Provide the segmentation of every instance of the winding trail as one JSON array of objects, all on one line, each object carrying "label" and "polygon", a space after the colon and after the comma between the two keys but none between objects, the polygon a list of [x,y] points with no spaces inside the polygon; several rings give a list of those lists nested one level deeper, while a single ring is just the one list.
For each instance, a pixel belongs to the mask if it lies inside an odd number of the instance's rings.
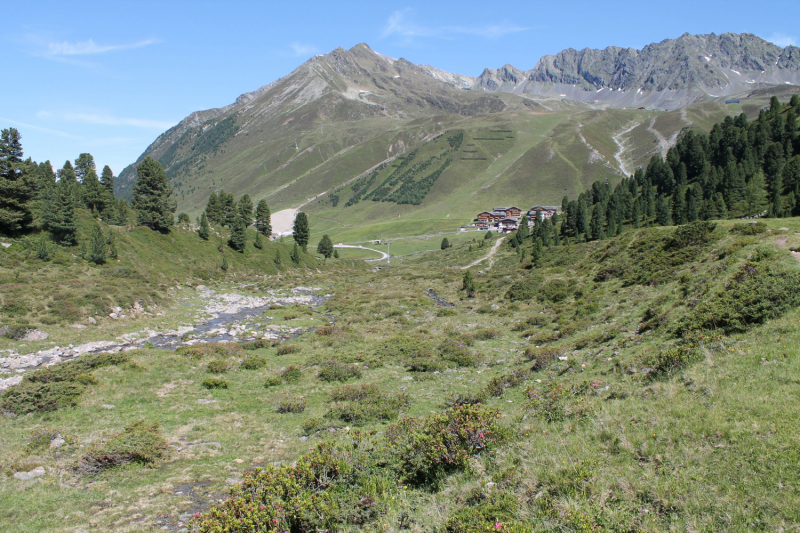
[{"label": "winding trail", "polygon": [[333,246],[336,248],[348,248],[361,249],[375,252],[381,254],[381,258],[368,259],[363,260],[365,261],[380,261],[389,258],[389,254],[376,249],[368,248],[364,247],[360,245],[356,246],[357,245],[350,245],[338,244]]},{"label": "winding trail", "polygon": [[495,243],[486,256],[471,263],[465,266],[457,267],[459,269],[467,269],[477,265],[485,260],[489,259],[489,267],[487,268],[492,268],[494,261],[494,256],[503,241],[504,241],[505,237],[500,237]]}]

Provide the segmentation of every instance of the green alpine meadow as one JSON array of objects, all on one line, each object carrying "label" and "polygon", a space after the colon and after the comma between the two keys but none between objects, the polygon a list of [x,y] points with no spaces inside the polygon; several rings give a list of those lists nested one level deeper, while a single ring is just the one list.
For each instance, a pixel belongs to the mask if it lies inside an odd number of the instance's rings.
[{"label": "green alpine meadow", "polygon": [[[221,107],[195,112],[163,132],[118,175],[94,152],[117,140],[60,132],[87,147],[61,165],[33,160],[40,128],[0,116],[0,529],[4,532],[342,533],[355,532],[482,533],[787,532],[800,530],[800,134],[800,49],[746,33],[686,34],[641,48],[570,49],[543,57],[528,71],[508,65],[471,77],[380,54],[364,43],[326,53],[296,40],[294,56],[315,54],[290,73]],[[95,58],[170,44],[150,37],[127,44],[51,43],[46,55],[60,65],[106,74]],[[410,25],[408,10],[394,13],[381,38],[482,39],[529,29]],[[64,111],[63,116],[84,123],[152,128],[152,121]]]}]

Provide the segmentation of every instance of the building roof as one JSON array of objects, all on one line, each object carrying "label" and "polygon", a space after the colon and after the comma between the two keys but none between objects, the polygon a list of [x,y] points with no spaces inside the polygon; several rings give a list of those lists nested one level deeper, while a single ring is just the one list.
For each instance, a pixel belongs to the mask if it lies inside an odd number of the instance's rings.
[{"label": "building roof", "polygon": [[556,211],[561,207],[559,206],[540,206],[536,205],[538,206],[534,206],[528,211],[545,210],[552,211]]}]

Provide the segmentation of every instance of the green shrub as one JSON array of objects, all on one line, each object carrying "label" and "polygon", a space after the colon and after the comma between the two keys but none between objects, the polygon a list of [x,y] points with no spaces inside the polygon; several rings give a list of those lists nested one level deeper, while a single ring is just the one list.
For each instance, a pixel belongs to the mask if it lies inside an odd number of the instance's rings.
[{"label": "green shrub", "polygon": [[424,485],[435,484],[448,474],[467,467],[471,457],[484,451],[493,449],[510,438],[510,431],[499,424],[498,420],[500,415],[497,411],[478,405],[463,405],[448,409],[442,413],[433,414],[425,418],[405,418],[388,428],[385,437],[391,453],[396,459],[400,477],[411,483]]},{"label": "green shrub", "polygon": [[246,370],[258,370],[265,367],[267,363],[266,358],[261,356],[248,356],[242,361],[241,367]]},{"label": "green shrub", "polygon": [[336,423],[331,421],[331,420],[320,417],[312,417],[304,422],[301,426],[302,435],[310,435],[319,431],[325,430],[336,426]]},{"label": "green shrub", "polygon": [[493,491],[487,493],[477,488],[459,499],[465,502],[467,506],[461,507],[452,512],[445,522],[441,533],[485,533],[489,531],[507,533],[520,533],[530,531],[530,527],[521,525],[514,520],[518,507],[517,499],[511,494],[503,492]]},{"label": "green shrub", "polygon": [[750,223],[741,223],[735,224],[728,230],[732,233],[742,235],[755,235],[764,233],[768,230],[767,225],[762,222],[754,222]]},{"label": "green shrub", "polygon": [[442,317],[455,316],[458,314],[453,308],[449,307],[444,307],[440,309],[439,309],[436,314],[437,317]]},{"label": "green shrub", "polygon": [[556,303],[565,300],[570,296],[572,291],[570,282],[568,280],[560,279],[552,279],[541,286],[539,293],[545,299],[551,302]]},{"label": "green shrub", "polygon": [[343,382],[349,379],[358,379],[362,377],[362,371],[358,366],[351,364],[347,364],[337,361],[329,360],[322,363],[318,374],[318,378],[323,381],[329,382],[336,381]]},{"label": "green shrub", "polygon": [[711,241],[711,235],[716,227],[716,224],[708,221],[697,220],[688,224],[678,226],[673,232],[672,236],[668,242],[668,246],[674,248],[682,248],[688,246],[701,245]]},{"label": "green shrub", "polygon": [[306,401],[304,398],[297,396],[288,396],[279,400],[276,409],[277,413],[300,413],[304,411],[306,407]]},{"label": "green shrub", "polygon": [[533,362],[532,370],[536,372],[540,371],[544,369],[555,361],[565,353],[566,349],[562,347],[534,347],[530,346],[525,349],[524,355],[528,360]]},{"label": "green shrub", "polygon": [[517,369],[508,374],[492,378],[487,384],[485,389],[485,393],[487,396],[498,397],[502,395],[506,389],[520,385],[530,376],[530,371],[522,369]]},{"label": "green shrub", "polygon": [[487,400],[487,395],[485,390],[474,392],[469,392],[459,393],[449,396],[445,399],[445,407],[451,407],[463,405],[474,405],[483,403]]},{"label": "green shrub", "polygon": [[678,324],[677,333],[683,335],[692,330],[720,330],[727,334],[746,331],[751,326],[762,323],[768,319],[780,317],[783,313],[800,305],[800,272],[766,264],[748,263],[737,272],[721,291],[701,303]]},{"label": "green shrub", "polygon": [[279,374],[282,380],[288,384],[296,384],[301,380],[302,376],[302,370],[300,367],[293,365],[289,365]]},{"label": "green shrub", "polygon": [[167,448],[167,442],[160,434],[159,430],[160,426],[157,422],[148,423],[141,420],[129,425],[121,432],[112,436],[94,447],[79,461],[78,468],[81,472],[95,474],[110,468],[130,463],[136,463],[145,465],[154,463],[165,455]]},{"label": "green shrub", "polygon": [[259,340],[251,341],[240,344],[239,347],[244,350],[251,351],[264,348],[268,348],[272,345],[272,341],[260,339]]},{"label": "green shrub", "polygon": [[208,377],[203,379],[202,386],[209,390],[214,389],[228,389],[228,382],[223,378],[218,378]]},{"label": "green shrub", "polygon": [[496,329],[490,328],[481,328],[476,331],[474,335],[477,340],[489,340],[498,338],[499,333]]},{"label": "green shrub", "polygon": [[301,347],[297,345],[282,345],[277,348],[277,355],[285,355],[301,351]]},{"label": "green shrub", "polygon": [[693,362],[699,359],[699,352],[693,347],[684,345],[660,350],[653,354],[646,354],[642,359],[642,363],[643,367],[641,371],[646,377],[646,379],[651,380],[671,375],[687,367]]},{"label": "green shrub", "polygon": [[384,358],[405,360],[422,357],[429,357],[433,355],[433,348],[427,340],[409,334],[408,336],[396,336],[387,340],[380,345],[376,351],[377,355]]},{"label": "green shrub", "polygon": [[207,368],[207,372],[212,373],[218,374],[226,372],[229,368],[227,361],[216,359],[218,360],[213,360],[208,363]]},{"label": "green shrub", "polygon": [[13,340],[21,340],[28,332],[29,328],[23,325],[5,325],[0,327],[0,336]]},{"label": "green shrub", "polygon": [[53,411],[62,408],[76,406],[81,395],[85,389],[85,385],[72,381],[59,381],[42,383],[23,381],[23,382],[5,391],[0,399],[0,406],[4,410],[20,415],[27,413]]},{"label": "green shrub", "polygon": [[276,375],[272,375],[274,376],[268,376],[266,381],[265,383],[265,387],[268,388],[279,386],[283,384],[283,381],[280,376]]},{"label": "green shrub", "polygon": [[453,365],[448,362],[432,357],[416,357],[405,361],[404,365],[407,371],[412,372],[426,373],[435,372],[439,372],[456,365]]},{"label": "green shrub", "polygon": [[463,342],[448,339],[441,344],[438,349],[442,359],[456,363],[460,367],[476,366],[481,359],[470,351]]},{"label": "green shrub", "polygon": [[347,385],[335,390],[330,393],[331,399],[334,403],[326,414],[325,418],[337,420],[350,424],[357,425],[378,420],[391,420],[397,417],[401,409],[409,403],[408,397],[403,394],[392,395],[383,393],[377,385],[371,384],[364,384],[360,385]]},{"label": "green shrub", "polygon": [[32,452],[44,448],[48,448],[52,440],[59,438],[63,438],[61,433],[59,431],[49,427],[44,427],[33,431],[28,438],[29,442],[25,449]]},{"label": "green shrub", "polygon": [[579,388],[569,387],[559,382],[552,381],[542,385],[530,385],[525,392],[526,400],[525,407],[531,411],[536,416],[547,422],[554,422],[569,419],[582,419],[588,416],[592,411],[585,399],[578,396],[584,391]]}]

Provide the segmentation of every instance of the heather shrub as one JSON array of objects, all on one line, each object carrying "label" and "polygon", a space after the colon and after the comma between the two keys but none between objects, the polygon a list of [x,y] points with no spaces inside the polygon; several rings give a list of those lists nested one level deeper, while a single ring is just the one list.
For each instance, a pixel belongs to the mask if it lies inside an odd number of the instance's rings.
[{"label": "heather shrub", "polygon": [[396,458],[398,471],[401,477],[410,483],[426,485],[436,483],[449,473],[466,468],[469,464],[470,457],[496,447],[510,438],[510,431],[498,423],[500,414],[495,410],[477,405],[461,405],[424,418],[404,418],[387,429],[385,438],[390,451]]},{"label": "heather shrub", "polygon": [[487,384],[485,389],[485,393],[487,396],[498,397],[502,395],[506,389],[520,385],[530,376],[530,371],[522,369],[517,369],[508,374],[492,378]]},{"label": "heather shrub", "polygon": [[302,370],[300,367],[293,365],[289,365],[279,374],[281,379],[288,384],[296,384],[301,380],[302,376]]},{"label": "heather shrub", "polygon": [[764,233],[768,230],[767,225],[762,222],[755,222],[753,223],[741,223],[735,224],[729,229],[730,233],[742,235],[755,235]]},{"label": "heather shrub", "polygon": [[248,356],[242,361],[241,367],[246,370],[258,370],[265,367],[267,363],[266,357],[252,355],[254,356]]},{"label": "heather shrub", "polygon": [[554,422],[569,419],[581,419],[586,417],[591,413],[591,409],[586,403],[585,398],[578,397],[584,390],[574,387],[569,387],[561,383],[552,381],[545,384],[537,384],[529,386],[525,392],[526,400],[525,407],[540,419],[549,422]]},{"label": "heather shrub", "polygon": [[565,347],[536,347],[530,346],[525,349],[524,355],[528,360],[533,362],[532,370],[537,372],[546,368],[566,352]]},{"label": "heather shrub", "polygon": [[357,365],[351,364],[347,364],[337,361],[329,360],[320,364],[320,369],[318,374],[318,378],[323,381],[329,382],[336,381],[343,382],[352,379],[357,379],[362,377],[362,371]]},{"label": "heather shrub", "polygon": [[470,351],[463,342],[448,339],[441,344],[438,349],[440,355],[443,360],[454,362],[458,367],[476,366],[479,362],[479,357]]},{"label": "heather shrub", "polygon": [[384,394],[376,384],[363,384],[361,385],[347,385],[332,391],[330,395],[333,402],[329,411],[325,414],[325,418],[337,420],[350,424],[357,425],[378,420],[383,421],[396,419],[401,409],[409,404],[408,396],[404,394]]},{"label": "heather shrub", "polygon": [[79,461],[78,470],[84,473],[96,474],[106,469],[130,463],[135,463],[145,465],[154,463],[166,454],[167,442],[159,433],[160,425],[156,422],[147,423],[142,419],[125,427],[123,431],[112,436],[103,442],[96,445]]},{"label": "heather shrub", "polygon": [[260,339],[252,341],[246,342],[239,345],[243,350],[250,351],[265,348],[272,346],[272,341]]},{"label": "heather shrub", "polygon": [[481,390],[476,392],[466,392],[458,393],[448,396],[445,400],[445,407],[451,407],[465,405],[472,405],[484,403],[488,397],[485,390]]},{"label": "heather shrub", "polygon": [[228,382],[223,378],[218,378],[208,377],[203,379],[202,386],[209,390],[216,389],[228,389]]},{"label": "heather shrub", "polygon": [[218,374],[226,372],[229,368],[227,361],[216,359],[218,360],[213,360],[208,363],[207,368],[207,372],[212,373]]},{"label": "heather shrub", "polygon": [[273,376],[268,376],[265,382],[265,388],[269,388],[279,386],[283,384],[283,381],[280,376],[276,375],[271,375]]},{"label": "heather shrub", "polygon": [[490,328],[482,328],[475,331],[474,337],[478,340],[489,340],[498,338],[499,333],[496,329]]},{"label": "heather shrub", "polygon": [[651,380],[670,375],[687,367],[693,362],[697,361],[701,356],[693,346],[684,345],[667,348],[660,350],[655,353],[648,353],[642,358],[641,363],[643,365],[642,372],[646,377],[646,379]]},{"label": "heather shrub", "polygon": [[285,355],[301,351],[301,347],[297,345],[282,345],[277,348],[277,355]]},{"label": "heather shrub", "polygon": [[298,396],[288,396],[279,400],[276,409],[277,413],[300,413],[304,411],[306,407],[306,402],[305,398]]}]

